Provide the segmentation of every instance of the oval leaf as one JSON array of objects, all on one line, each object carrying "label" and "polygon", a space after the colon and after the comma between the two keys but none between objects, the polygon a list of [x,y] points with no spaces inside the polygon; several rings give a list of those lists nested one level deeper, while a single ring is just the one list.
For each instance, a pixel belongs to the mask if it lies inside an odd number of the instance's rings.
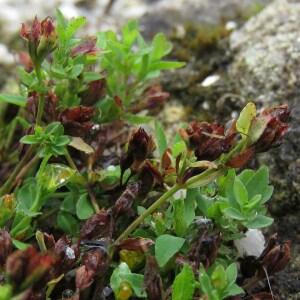
[{"label": "oval leaf", "polygon": [[173,255],[177,253],[183,245],[185,241],[185,239],[165,234],[157,238],[155,246],[155,255],[159,265],[161,267],[165,265]]}]

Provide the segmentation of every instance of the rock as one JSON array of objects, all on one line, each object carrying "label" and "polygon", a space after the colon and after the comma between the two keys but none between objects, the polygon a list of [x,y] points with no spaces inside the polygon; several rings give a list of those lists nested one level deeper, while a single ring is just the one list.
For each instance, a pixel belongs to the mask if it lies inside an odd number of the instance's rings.
[{"label": "rock", "polygon": [[267,102],[280,103],[282,98],[286,96],[287,92],[292,92],[300,87],[299,80],[300,70],[299,66],[300,60],[300,34],[299,30],[300,22],[300,2],[289,2],[285,0],[278,0],[268,6],[259,14],[253,17],[239,30],[234,31],[230,38],[230,45],[231,49],[235,54],[235,58],[230,72],[232,76],[240,79],[240,83],[243,88],[245,96],[253,95],[256,99],[263,98],[263,103],[267,105]]}]

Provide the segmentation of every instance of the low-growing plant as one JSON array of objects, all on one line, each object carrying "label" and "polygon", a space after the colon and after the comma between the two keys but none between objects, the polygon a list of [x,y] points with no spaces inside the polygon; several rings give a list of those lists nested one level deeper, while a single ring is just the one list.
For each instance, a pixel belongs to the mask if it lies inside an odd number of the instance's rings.
[{"label": "low-growing plant", "polygon": [[[1,275],[0,299],[116,299],[123,300],[131,298],[166,299],[244,299],[276,299],[276,295],[269,290],[253,295],[251,288],[256,282],[284,268],[290,259],[289,242],[278,243],[275,236],[271,237],[268,244],[259,257],[239,258],[233,241],[244,237],[247,230],[268,227],[274,220],[267,215],[267,202],[272,197],[273,187],[269,185],[269,172],[265,165],[256,171],[245,169],[237,174],[235,169],[239,170],[257,154],[279,146],[288,128],[289,109],[285,105],[264,109],[258,116],[254,103],[247,104],[238,118],[225,128],[216,121],[212,123],[195,121],[179,131],[172,140],[166,136],[163,127],[155,118],[152,110],[163,105],[169,96],[155,80],[162,70],[182,67],[184,63],[162,60],[173,48],[163,34],[157,34],[149,46],[143,38],[135,20],[122,27],[121,38],[112,31],[78,39],[73,36],[86,20],[82,17],[66,20],[57,9],[57,26],[49,17],[40,22],[36,17],[29,29],[23,24],[20,32],[29,53],[21,58],[26,67],[17,68],[20,79],[20,95],[0,94],[4,111],[14,110],[13,117],[2,114],[4,127],[1,136],[1,159],[3,163],[0,209],[0,266]],[[146,124],[154,127],[151,135],[142,127],[134,129],[133,124]]]}]

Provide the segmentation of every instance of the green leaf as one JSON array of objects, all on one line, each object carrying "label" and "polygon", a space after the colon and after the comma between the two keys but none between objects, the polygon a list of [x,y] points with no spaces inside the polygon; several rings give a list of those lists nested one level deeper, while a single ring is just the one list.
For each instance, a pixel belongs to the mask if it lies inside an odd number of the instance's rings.
[{"label": "green leaf", "polygon": [[56,15],[58,22],[62,27],[65,31],[67,27],[67,23],[61,11],[57,8],[56,9]]},{"label": "green leaf", "polygon": [[244,290],[236,284],[232,284],[234,285],[229,286],[223,295],[224,298],[226,298],[230,296],[236,296],[234,295],[244,294]]},{"label": "green leaf", "polygon": [[116,294],[118,291],[123,281],[121,276],[123,276],[126,274],[131,274],[131,271],[128,266],[125,262],[122,262],[113,272],[110,279],[110,283],[111,287]]},{"label": "green leaf", "polygon": [[82,64],[77,64],[79,65],[75,65],[69,72],[68,70],[68,78],[72,79],[73,78],[77,77],[82,73],[84,69],[84,65]]},{"label": "green leaf", "polygon": [[184,236],[187,229],[187,224],[185,218],[185,207],[184,200],[182,199],[175,199],[177,200],[173,200],[172,203],[174,211],[174,217],[173,222],[174,230],[177,236],[182,237]]},{"label": "green leaf", "polygon": [[56,76],[59,78],[64,78],[66,75],[66,73],[64,69],[61,65],[57,64],[55,64],[51,66],[51,72]]},{"label": "green leaf", "polygon": [[13,291],[13,289],[11,285],[5,284],[4,285],[0,285],[0,300],[5,300],[12,299]]},{"label": "green leaf", "polygon": [[254,209],[258,204],[260,204],[262,197],[261,195],[257,195],[252,199],[251,200],[248,204],[244,206],[245,209],[249,211]]},{"label": "green leaf", "polygon": [[244,225],[249,228],[253,229],[257,229],[267,227],[271,225],[273,223],[274,219],[263,215],[257,215],[255,219],[244,222]]},{"label": "green leaf", "polygon": [[61,164],[47,164],[44,169],[42,173],[38,175],[38,182],[45,190],[50,191],[54,191],[59,188],[63,186],[68,182],[69,182],[76,172],[71,168],[65,165]]},{"label": "green leaf", "polygon": [[234,187],[235,175],[235,171],[234,169],[230,169],[228,172],[228,174],[226,176],[226,183],[225,188],[226,192],[226,196],[228,200],[229,205],[234,208],[237,209],[239,208],[238,204],[236,201],[234,191]]},{"label": "green leaf", "polygon": [[34,79],[31,75],[31,74],[25,71],[24,68],[20,67],[18,67],[17,70],[20,76],[21,82],[26,85],[29,86],[31,86],[34,81]]},{"label": "green leaf", "polygon": [[125,113],[123,117],[124,120],[132,124],[140,125],[141,124],[147,124],[152,121],[156,119],[155,118],[150,116],[136,115],[129,113]]},{"label": "green leaf", "polygon": [[191,300],[194,293],[194,284],[195,282],[193,270],[191,268],[188,264],[185,264],[182,270],[176,277],[173,284],[172,289],[172,299],[175,300]]},{"label": "green leaf", "polygon": [[265,204],[271,197],[273,193],[274,189],[274,187],[272,186],[268,186],[265,191],[263,195],[261,204]]},{"label": "green leaf", "polygon": [[186,63],[184,62],[162,61],[158,61],[160,62],[157,62],[150,64],[149,69],[149,71],[161,70],[165,70],[170,69],[180,68],[186,65]]},{"label": "green leaf", "polygon": [[70,192],[64,199],[60,207],[61,210],[71,213],[75,213],[75,210],[78,199],[78,196],[81,196]]},{"label": "green leaf", "polygon": [[184,201],[184,207],[185,205],[184,211],[185,219],[187,227],[192,223],[195,217],[195,203],[196,197],[198,193],[198,189],[188,189],[187,191],[186,198]]},{"label": "green leaf", "polygon": [[213,300],[214,299],[212,293],[213,288],[211,282],[210,278],[206,273],[204,268],[202,264],[200,266],[199,276],[199,280],[201,285],[201,289],[208,298]]},{"label": "green leaf", "polygon": [[251,177],[255,174],[255,171],[248,169],[245,170],[238,175],[236,177],[240,180],[241,180],[244,185],[246,186],[246,185]]},{"label": "green leaf", "polygon": [[185,241],[185,239],[165,234],[158,237],[155,244],[155,255],[157,260],[160,267],[164,266],[169,260],[171,258],[178,252],[183,245]]},{"label": "green leaf", "polygon": [[173,145],[172,150],[172,155],[175,159],[182,151],[183,153],[186,149],[186,145],[184,141],[181,141],[177,142],[177,143]]},{"label": "green leaf", "polygon": [[252,199],[255,195],[259,194],[264,195],[265,192],[268,186],[269,180],[269,172],[267,167],[266,166],[262,166],[249,180],[246,186],[247,192],[248,190],[248,195],[249,199]]},{"label": "green leaf", "polygon": [[0,95],[0,101],[2,101],[6,103],[12,104],[23,107],[25,106],[27,99],[27,97],[19,95],[1,94]]},{"label": "green leaf", "polygon": [[151,59],[151,61],[156,61],[160,59],[164,56],[168,54],[171,50],[172,48],[172,44],[167,42],[166,43],[166,38],[164,34],[163,33],[159,33],[154,36],[154,37],[151,45],[153,49],[153,50],[150,57]]},{"label": "green leaf", "polygon": [[77,32],[80,27],[84,25],[86,21],[86,17],[80,16],[82,17],[80,17],[73,19],[70,20],[66,30],[66,39],[68,40]]},{"label": "green leaf", "polygon": [[233,219],[240,220],[244,220],[248,218],[236,209],[234,208],[226,208],[228,209],[224,209],[223,212],[225,215]]},{"label": "green leaf", "polygon": [[79,219],[83,220],[88,219],[93,213],[94,215],[94,210],[90,200],[87,193],[81,195],[76,205],[76,213]]},{"label": "green leaf", "polygon": [[31,244],[26,243],[19,241],[15,239],[12,239],[13,244],[17,249],[22,250],[26,250],[27,248],[31,247]]},{"label": "green leaf", "polygon": [[143,288],[143,284],[144,276],[141,274],[136,274],[132,273],[130,274],[124,274],[120,275],[122,279],[123,279],[129,283],[134,292],[135,296],[136,296],[139,298],[145,298],[147,297],[147,293],[145,292]]},{"label": "green leaf", "polygon": [[84,72],[84,82],[89,82],[98,80],[104,78],[104,75],[100,73],[94,72]]},{"label": "green leaf", "polygon": [[57,134],[57,132],[60,126],[61,126],[63,130],[63,128],[60,122],[54,122],[50,124],[45,128],[45,129],[44,133],[49,136],[52,134],[55,134],[53,133]]},{"label": "green leaf", "polygon": [[226,278],[229,286],[230,285],[231,285],[235,283],[237,276],[237,268],[236,263],[232,263],[232,264],[228,266],[225,272],[226,274]]},{"label": "green leaf", "polygon": [[162,157],[164,152],[168,147],[167,139],[164,131],[160,123],[156,120],[155,121],[155,130],[157,142],[158,152],[159,150],[159,156]]},{"label": "green leaf", "polygon": [[20,140],[21,143],[26,144],[36,144],[41,142],[41,139],[37,137],[34,135],[25,135],[27,136],[23,136]]},{"label": "green leaf", "polygon": [[67,234],[76,236],[78,232],[79,228],[79,225],[77,220],[70,214],[66,212],[60,211],[58,214],[57,219],[57,223],[58,227],[62,230]]},{"label": "green leaf", "polygon": [[247,135],[252,121],[256,116],[256,108],[254,103],[250,102],[245,106],[241,112],[236,124],[237,129],[241,134],[242,132],[242,138],[243,140],[247,139]]},{"label": "green leaf", "polygon": [[242,182],[238,179],[236,178],[234,182],[234,194],[236,201],[239,205],[241,209],[247,204],[248,200],[248,194],[246,189]]}]

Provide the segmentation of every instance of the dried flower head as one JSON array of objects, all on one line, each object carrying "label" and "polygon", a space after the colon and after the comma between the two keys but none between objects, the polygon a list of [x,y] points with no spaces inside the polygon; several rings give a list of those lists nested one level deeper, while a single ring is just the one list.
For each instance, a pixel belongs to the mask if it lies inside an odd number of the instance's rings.
[{"label": "dried flower head", "polygon": [[189,125],[185,131],[181,130],[180,132],[184,139],[189,141],[189,145],[190,149],[195,150],[195,154],[198,160],[207,160],[212,161],[216,159],[223,153],[227,153],[232,147],[234,139],[238,132],[229,131],[225,133],[225,126],[219,126],[217,120],[211,124],[206,122],[193,122]]}]

